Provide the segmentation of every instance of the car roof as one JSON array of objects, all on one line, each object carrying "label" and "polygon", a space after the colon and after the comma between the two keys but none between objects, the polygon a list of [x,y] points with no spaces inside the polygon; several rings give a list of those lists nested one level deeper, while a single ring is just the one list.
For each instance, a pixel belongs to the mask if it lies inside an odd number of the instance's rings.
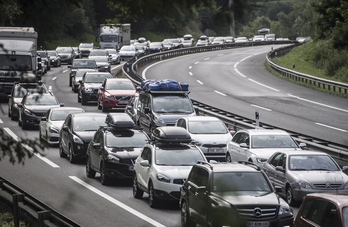
[{"label": "car roof", "polygon": [[51,110],[79,110],[86,111],[84,109],[77,107],[52,107]]},{"label": "car roof", "polygon": [[131,80],[127,78],[106,78],[106,80],[110,80],[123,81],[128,81],[126,82],[130,81],[131,83]]},{"label": "car roof", "polygon": [[348,193],[311,193],[306,196],[306,197],[311,198],[319,198],[331,201],[335,203],[341,207],[348,206],[348,198],[347,200]]},{"label": "car roof", "polygon": [[288,150],[280,151],[278,152],[283,153],[289,155],[289,156],[294,155],[328,155],[327,153],[319,151],[309,150],[305,150],[299,149],[297,150]]},{"label": "car roof", "polygon": [[74,117],[86,117],[90,116],[88,117],[99,116],[105,116],[105,119],[107,115],[106,113],[90,112],[85,112],[83,113],[76,113],[70,114]]},{"label": "car roof", "polygon": [[248,165],[235,162],[229,163],[231,162],[218,162],[214,163],[208,163],[204,164],[200,163],[196,164],[197,165],[204,166],[211,169],[215,172],[260,172],[261,169],[253,164]]},{"label": "car roof", "polygon": [[237,133],[242,131],[247,132],[251,135],[289,135],[286,131],[278,129],[248,129],[244,130],[241,130],[237,131]]},{"label": "car roof", "polygon": [[187,119],[189,121],[222,121],[219,118],[210,116],[188,116],[184,117],[181,117],[181,119]]}]

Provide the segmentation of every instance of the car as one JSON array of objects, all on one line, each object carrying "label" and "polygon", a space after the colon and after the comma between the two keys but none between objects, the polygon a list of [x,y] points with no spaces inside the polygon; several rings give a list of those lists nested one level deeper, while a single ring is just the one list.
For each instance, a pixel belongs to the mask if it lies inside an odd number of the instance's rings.
[{"label": "car", "polygon": [[17,120],[19,116],[19,109],[18,105],[22,100],[25,95],[30,92],[31,93],[46,93],[48,90],[45,84],[41,81],[38,82],[33,82],[25,83],[15,82],[13,87],[12,88],[10,95],[8,95],[8,117],[10,117],[12,121],[13,120]]},{"label": "car", "polygon": [[77,59],[83,58],[82,57],[81,52],[78,46],[76,47],[72,47],[74,50],[76,60]]},{"label": "car", "polygon": [[154,208],[160,205],[161,201],[179,201],[181,186],[187,178],[190,170],[198,161],[207,161],[201,150],[194,145],[190,144],[191,140],[190,136],[186,130],[180,127],[170,126],[163,126],[155,129],[151,137],[151,141],[147,144],[145,144],[140,155],[136,160],[134,165],[133,186],[133,196],[138,199],[142,198],[144,193],[145,192],[149,194],[149,203],[150,207]]},{"label": "car", "polygon": [[266,34],[265,37],[265,41],[275,41],[276,39],[276,35],[274,34]]},{"label": "car", "polygon": [[120,64],[121,60],[120,56],[116,49],[106,49],[109,53],[110,59],[110,63],[113,64]]},{"label": "car", "polygon": [[108,72],[86,72],[83,76],[78,89],[78,93],[77,98],[79,103],[81,102],[82,105],[86,105],[88,102],[93,101],[98,101],[98,91],[104,80],[104,79],[109,78],[113,78],[112,74]]},{"label": "car", "polygon": [[[281,187],[282,191],[278,193],[285,197],[290,206],[294,206],[299,204],[307,194],[312,193],[341,192],[348,193],[348,175],[345,174],[335,160],[329,155],[323,152],[307,150],[299,150],[293,151],[280,151],[273,154],[262,166],[262,168],[268,176],[273,185]],[[343,170],[347,170],[348,166],[343,166]]]},{"label": "car", "polygon": [[139,56],[140,55],[144,55],[148,53],[148,42],[137,42],[132,45],[135,46],[138,51]]},{"label": "car", "polygon": [[178,81],[165,79],[166,80],[147,80],[143,81],[140,88],[138,88],[139,96],[139,107],[136,112],[138,121],[135,123],[142,128],[150,135],[152,134],[152,130],[160,126],[174,126],[177,119],[183,116],[195,116],[196,112],[189,96],[188,84],[179,82]]},{"label": "car", "polygon": [[51,63],[50,56],[46,50],[38,50],[37,53],[38,57],[39,55],[41,59],[43,64],[46,66],[44,66],[47,70],[45,71],[49,71],[51,68]]},{"label": "car", "polygon": [[234,42],[234,38],[231,36],[226,36],[228,37],[224,37],[225,41],[225,43],[233,43]]},{"label": "car", "polygon": [[75,71],[75,74],[73,74],[72,79],[72,91],[76,93],[77,91],[78,93],[79,84],[80,86],[80,81],[82,80],[83,76],[85,73],[86,72],[96,72],[99,70],[93,69],[88,69],[80,68]]},{"label": "car", "polygon": [[86,174],[88,178],[94,178],[97,172],[100,173],[100,180],[103,185],[106,185],[115,179],[133,179],[133,169],[135,160],[140,154],[142,147],[150,140],[146,133],[139,129],[136,129],[133,121],[126,113],[109,113],[106,118],[107,127],[100,127],[95,134],[87,149]]},{"label": "car", "polygon": [[91,56],[91,54],[88,58],[88,59],[95,60],[98,68],[98,71],[103,72],[111,72],[110,57],[106,56]]},{"label": "car", "polygon": [[81,52],[81,57],[88,57],[90,53],[91,50],[94,49],[94,44],[92,43],[80,43],[79,46],[79,48]]},{"label": "car", "polygon": [[221,44],[225,44],[225,38],[223,37],[215,37],[212,42],[211,44],[216,45]]},{"label": "car", "polygon": [[209,45],[208,40],[205,40],[199,39],[196,44],[196,46],[205,46]]},{"label": "car", "polygon": [[252,41],[256,42],[265,41],[265,36],[263,35],[255,35],[252,40]]},{"label": "car", "polygon": [[162,43],[164,47],[164,50],[170,50],[174,49],[174,45],[171,41],[165,40],[163,40]]},{"label": "car", "polygon": [[148,53],[155,53],[164,51],[164,46],[162,42],[151,42],[149,45],[148,49]]},{"label": "car", "polygon": [[237,43],[249,42],[249,39],[246,37],[237,37],[235,40],[236,44]]},{"label": "car", "polygon": [[70,65],[71,65],[73,61],[75,58],[75,53],[73,48],[71,47],[58,47],[57,46],[56,51],[60,57],[62,63],[66,63]]},{"label": "car", "polygon": [[289,205],[275,192],[279,189],[273,187],[265,173],[261,169],[260,167],[251,163],[223,163],[225,162],[213,163],[201,162],[194,165],[191,170],[187,179],[182,186],[180,198],[181,216],[181,222],[183,227],[194,226],[197,224],[200,226],[231,226],[235,227],[256,226],[278,227],[289,226],[293,223],[293,212]]},{"label": "car", "polygon": [[175,49],[182,48],[183,46],[181,40],[178,38],[170,38],[168,39],[164,39],[163,42],[167,42],[165,41],[172,42],[173,44],[173,49]]},{"label": "car", "polygon": [[125,108],[125,113],[126,113],[131,117],[134,122],[138,122],[137,113],[140,104],[139,99],[139,95],[140,94],[136,93],[135,94]]},{"label": "car", "polygon": [[138,54],[138,49],[133,45],[134,46],[128,45],[123,45],[119,51],[120,57],[121,57],[121,61],[126,61],[137,56],[138,56],[139,52]]},{"label": "car", "polygon": [[256,164],[261,166],[272,155],[277,151],[286,150],[300,150],[306,148],[306,144],[302,143],[298,144],[286,131],[277,129],[248,129],[246,130],[239,130],[234,134],[232,139],[229,143],[227,149],[226,159],[228,162],[237,161],[245,161],[252,162]]},{"label": "car", "polygon": [[72,84],[72,78],[73,78],[75,74],[77,69],[93,69],[98,70],[98,66],[95,60],[89,59],[74,59],[71,66],[69,64],[68,68],[70,69],[69,78],[69,85],[71,88]]},{"label": "car", "polygon": [[22,127],[22,129],[26,129],[30,126],[34,127],[38,126],[42,118],[49,109],[53,107],[60,107],[65,105],[59,102],[52,92],[47,92],[45,93],[28,93],[24,96],[22,100],[18,105],[19,116],[18,121],[18,125]]},{"label": "car", "polygon": [[110,55],[108,49],[92,49],[89,54],[88,58],[91,59],[93,59],[93,57],[98,56],[103,56],[108,58],[109,59],[110,59]]},{"label": "car", "polygon": [[40,123],[39,124],[39,138],[41,141],[45,141],[50,145],[57,145],[59,142],[59,137],[61,128],[68,114],[73,113],[81,113],[85,112],[82,108],[74,107],[51,107],[45,114],[41,119]]},{"label": "car", "polygon": [[69,158],[70,163],[74,163],[78,160],[85,160],[87,148],[95,133],[101,126],[106,126],[105,119],[106,121],[106,114],[104,113],[84,112],[86,113],[73,113],[68,115],[65,120],[60,131],[59,140],[59,154],[61,158]]},{"label": "car", "polygon": [[50,59],[50,65],[56,67],[60,67],[61,65],[61,59],[57,52],[54,50],[48,50],[47,53],[49,55]]},{"label": "car", "polygon": [[108,112],[111,108],[121,109],[125,109],[126,106],[134,96],[137,91],[134,85],[130,79],[124,78],[106,78],[103,82],[101,86],[98,91],[98,109],[100,109],[104,112]]},{"label": "car", "polygon": [[319,226],[328,227],[340,227],[347,226],[348,214],[348,193],[312,193],[307,195],[299,208],[298,212],[295,218],[294,223],[291,227],[315,227]]},{"label": "car", "polygon": [[176,122],[175,126],[181,127],[186,129],[189,133],[193,141],[202,151],[208,160],[226,161],[227,144],[232,140],[232,136],[224,122],[222,122],[219,118],[211,116],[185,116],[179,118]]},{"label": "car", "polygon": [[183,36],[182,41],[182,46],[185,47],[191,47],[195,45],[195,42],[192,35],[191,34],[187,34]]}]

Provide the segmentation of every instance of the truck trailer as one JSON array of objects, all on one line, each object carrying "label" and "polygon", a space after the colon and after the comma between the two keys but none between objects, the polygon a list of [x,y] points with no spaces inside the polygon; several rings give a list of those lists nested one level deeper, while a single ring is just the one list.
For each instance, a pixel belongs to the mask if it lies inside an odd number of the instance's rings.
[{"label": "truck trailer", "polygon": [[39,81],[41,76],[37,74],[37,70],[38,66],[37,61],[37,39],[38,35],[33,27],[0,27],[0,98],[6,98],[10,93],[15,82],[19,81],[22,75],[29,73],[37,76]]},{"label": "truck trailer", "polygon": [[100,48],[105,49],[114,49],[118,50],[124,45],[129,45],[130,43],[130,24],[122,24],[118,25],[114,24],[100,24],[98,35],[98,39]]}]

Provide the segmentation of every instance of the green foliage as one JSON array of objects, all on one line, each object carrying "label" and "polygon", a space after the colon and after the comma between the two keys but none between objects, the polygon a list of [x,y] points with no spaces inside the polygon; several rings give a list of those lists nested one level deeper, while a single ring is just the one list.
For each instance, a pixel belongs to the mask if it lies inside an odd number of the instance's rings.
[{"label": "green foliage", "polygon": [[[14,224],[13,218],[14,218],[12,214],[8,212],[3,212],[5,213],[0,213],[0,226],[3,227],[12,227],[16,226]],[[28,227],[31,225],[29,224],[24,223],[26,222],[21,221],[20,220],[19,225],[21,227]]]},{"label": "green foliage", "polygon": [[20,5],[18,4],[16,0],[1,0],[0,7],[0,25],[3,26],[7,21],[9,24],[13,24],[14,19],[21,15],[22,14],[22,10],[20,9]]}]

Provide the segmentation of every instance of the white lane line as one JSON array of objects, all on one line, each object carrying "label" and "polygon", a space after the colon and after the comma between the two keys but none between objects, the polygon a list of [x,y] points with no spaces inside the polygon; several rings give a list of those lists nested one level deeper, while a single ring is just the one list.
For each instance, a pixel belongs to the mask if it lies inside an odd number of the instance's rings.
[{"label": "white lane line", "polygon": [[205,61],[210,59],[211,58],[206,58],[204,59]]},{"label": "white lane line", "polygon": [[63,70],[62,73],[64,73],[70,70]]},{"label": "white lane line", "polygon": [[0,118],[0,123],[4,123],[3,122]]},{"label": "white lane line", "polygon": [[189,66],[189,69],[192,69],[192,66]]},{"label": "white lane line", "polygon": [[279,92],[280,91],[276,89],[261,83],[249,78],[247,79],[250,80],[250,81],[262,86],[267,88],[271,90]]},{"label": "white lane line", "polygon": [[193,75],[192,72],[188,72],[190,73],[188,74],[192,76]]},{"label": "white lane line", "polygon": [[319,123],[314,123],[320,126],[326,127],[332,129],[337,130],[343,132],[348,132],[347,130],[342,129],[327,125]]},{"label": "white lane line", "polygon": [[237,68],[237,66],[239,63],[238,61],[234,66],[234,70],[241,76],[245,78],[248,77],[246,76],[240,72]]},{"label": "white lane line", "polygon": [[215,90],[214,92],[223,96],[228,96],[225,94]]},{"label": "white lane line", "polygon": [[199,62],[200,61],[196,62],[193,64],[198,64]]},{"label": "white lane line", "polygon": [[251,105],[251,106],[261,109],[268,111],[272,111],[273,110],[263,107],[252,104]]},{"label": "white lane line", "polygon": [[199,80],[197,80],[198,83],[202,85],[204,85],[202,84],[204,83]]},{"label": "white lane line", "polygon": [[53,81],[57,79],[57,77],[53,77],[52,79]]},{"label": "white lane line", "polygon": [[111,68],[111,70],[114,70],[118,68],[123,66],[124,62],[123,64],[120,64],[116,66]]},{"label": "white lane line", "polygon": [[348,110],[339,108],[332,106],[331,106],[321,103],[306,99],[298,97],[299,96],[290,95],[292,94],[287,94],[288,96],[304,101],[315,104],[326,107],[337,110],[344,112],[347,112],[348,114]]},{"label": "white lane line", "polygon": [[132,208],[121,202],[104,193],[96,188],[88,184],[82,180],[75,176],[69,176],[69,178],[70,178],[81,185],[95,193],[112,203],[127,211],[140,218],[154,226],[161,227],[165,227],[165,226],[158,222],[148,217]]},{"label": "white lane line", "polygon": [[[33,154],[37,157],[48,164],[52,167],[55,168],[59,168],[59,166],[54,163],[45,157],[44,157],[40,154]],[[4,129],[7,133],[8,134],[16,141],[19,142],[20,140],[20,139],[15,133],[14,134],[12,130],[8,128],[4,128]],[[26,144],[22,144],[22,146],[30,152],[32,153],[33,151],[33,149],[27,145]]]}]

